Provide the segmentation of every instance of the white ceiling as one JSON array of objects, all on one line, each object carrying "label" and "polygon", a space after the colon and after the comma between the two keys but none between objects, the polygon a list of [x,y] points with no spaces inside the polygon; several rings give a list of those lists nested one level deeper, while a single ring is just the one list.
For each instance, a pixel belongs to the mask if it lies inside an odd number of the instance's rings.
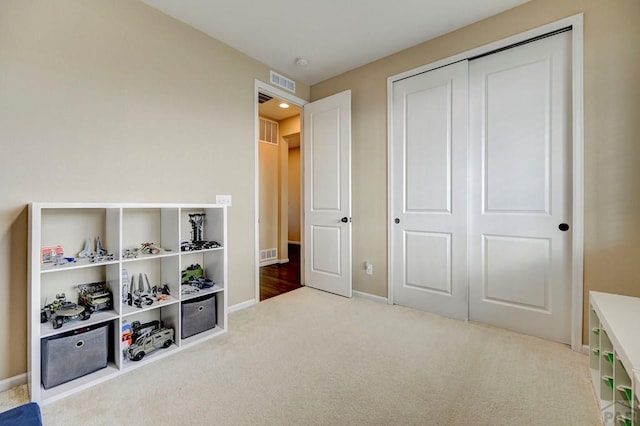
[{"label": "white ceiling", "polygon": [[[141,0],[149,5],[237,49],[298,81],[311,85],[404,49],[478,21],[524,3],[529,0],[320,0]],[[301,56],[310,62],[306,67],[298,67],[294,61]]]}]

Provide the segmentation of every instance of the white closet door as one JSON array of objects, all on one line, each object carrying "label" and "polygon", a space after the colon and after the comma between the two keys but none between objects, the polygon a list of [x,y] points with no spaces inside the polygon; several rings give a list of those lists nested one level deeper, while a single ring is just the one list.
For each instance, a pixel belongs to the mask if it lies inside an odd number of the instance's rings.
[{"label": "white closet door", "polygon": [[466,318],[468,310],[467,295],[467,146],[468,62],[464,61],[393,83],[392,140],[392,219],[391,254],[394,303],[462,319]]},{"label": "white closet door", "polygon": [[561,223],[571,224],[571,183],[570,176],[571,104],[570,33],[563,33],[472,61],[469,66],[470,113],[470,202],[469,259],[470,319],[565,343],[570,343],[571,284],[570,265],[571,231],[564,232],[558,228]]}]

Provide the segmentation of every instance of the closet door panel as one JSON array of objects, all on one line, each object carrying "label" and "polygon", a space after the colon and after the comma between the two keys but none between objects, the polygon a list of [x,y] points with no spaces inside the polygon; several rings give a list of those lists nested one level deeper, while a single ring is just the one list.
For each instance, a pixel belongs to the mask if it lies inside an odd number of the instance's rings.
[{"label": "closet door panel", "polygon": [[571,34],[566,32],[474,60],[469,63],[470,103],[469,149],[470,154],[469,275],[469,319],[564,343],[570,343],[571,307],[571,229],[564,233],[558,225],[570,222],[571,212],[570,116],[571,106],[571,77],[570,50]]},{"label": "closet door panel", "polygon": [[467,115],[468,87],[467,62],[461,62],[394,83],[392,120],[392,224],[391,241],[392,283],[395,303],[460,319],[467,318],[467,260],[466,256],[467,224]]}]

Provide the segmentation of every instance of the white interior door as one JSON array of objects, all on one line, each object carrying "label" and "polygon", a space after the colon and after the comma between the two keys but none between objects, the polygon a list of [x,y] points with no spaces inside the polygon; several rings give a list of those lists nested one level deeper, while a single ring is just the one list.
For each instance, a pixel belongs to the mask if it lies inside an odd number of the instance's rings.
[{"label": "white interior door", "polygon": [[305,229],[305,285],[347,297],[352,297],[351,221],[351,91],[345,91],[304,106],[304,136],[303,155],[304,159]]},{"label": "white interior door", "polygon": [[462,319],[467,317],[467,144],[468,64],[463,61],[397,82],[393,84],[392,141],[392,211],[391,256],[394,303]]},{"label": "white interior door", "polygon": [[571,170],[570,166],[571,116],[571,35],[567,32],[471,61],[469,66],[470,90],[470,206],[469,259],[470,319],[565,343],[570,343],[571,318],[570,233],[559,229],[560,224],[569,224],[571,216]]}]

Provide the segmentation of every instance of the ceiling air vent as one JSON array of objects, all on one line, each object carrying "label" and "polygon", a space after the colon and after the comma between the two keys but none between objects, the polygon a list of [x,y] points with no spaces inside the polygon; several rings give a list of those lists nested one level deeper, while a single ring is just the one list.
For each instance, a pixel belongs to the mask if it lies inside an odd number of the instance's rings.
[{"label": "ceiling air vent", "polygon": [[295,87],[296,85],[294,81],[287,78],[271,70],[270,75],[270,79],[271,83],[277,86],[285,89],[295,94]]},{"label": "ceiling air vent", "polygon": [[259,92],[258,96],[258,100],[259,104],[261,104],[269,101],[274,98],[273,97],[264,93],[260,92]]}]

